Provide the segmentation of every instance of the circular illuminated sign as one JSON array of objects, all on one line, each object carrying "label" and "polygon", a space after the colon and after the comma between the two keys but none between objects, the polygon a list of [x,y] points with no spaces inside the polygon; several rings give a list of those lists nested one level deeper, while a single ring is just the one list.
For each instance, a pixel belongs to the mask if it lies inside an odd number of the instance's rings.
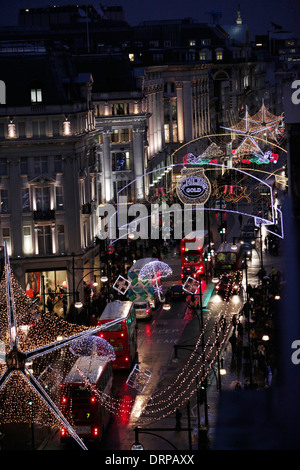
[{"label": "circular illuminated sign", "polygon": [[200,174],[188,174],[181,179],[177,186],[177,194],[181,201],[185,203],[195,204],[200,203],[202,204],[206,202],[210,196],[211,192],[211,186],[210,182],[203,172]]}]

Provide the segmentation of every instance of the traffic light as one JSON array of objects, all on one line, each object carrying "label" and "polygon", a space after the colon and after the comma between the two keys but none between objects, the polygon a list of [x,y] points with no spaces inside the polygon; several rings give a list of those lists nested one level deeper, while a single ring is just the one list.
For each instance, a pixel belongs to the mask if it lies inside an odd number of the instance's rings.
[{"label": "traffic light", "polygon": [[226,227],[225,223],[222,223],[219,227],[219,233],[221,234],[225,234],[226,232]]}]

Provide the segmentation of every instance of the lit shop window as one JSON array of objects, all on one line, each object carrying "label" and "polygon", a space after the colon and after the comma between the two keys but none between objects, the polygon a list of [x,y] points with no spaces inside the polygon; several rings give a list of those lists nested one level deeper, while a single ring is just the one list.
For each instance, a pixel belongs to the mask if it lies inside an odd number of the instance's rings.
[{"label": "lit shop window", "polygon": [[34,103],[41,103],[42,101],[42,90],[39,88],[33,88],[35,89],[31,89],[31,102]]}]

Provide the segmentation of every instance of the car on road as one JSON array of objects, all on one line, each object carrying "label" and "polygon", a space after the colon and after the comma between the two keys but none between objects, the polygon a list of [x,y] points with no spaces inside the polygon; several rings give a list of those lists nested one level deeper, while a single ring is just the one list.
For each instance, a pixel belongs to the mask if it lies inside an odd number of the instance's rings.
[{"label": "car on road", "polygon": [[168,289],[166,293],[166,302],[167,302],[171,300],[184,300],[186,297],[188,293],[184,290],[182,285],[180,284],[172,284]]},{"label": "car on road", "polygon": [[255,245],[256,235],[253,225],[247,224],[242,227],[239,238],[240,242],[245,242],[249,243],[253,246]]},{"label": "car on road", "polygon": [[238,294],[240,289],[240,286],[242,278],[242,272],[240,271],[235,272],[237,273],[228,273],[222,275],[219,280],[215,285],[216,292],[224,298],[227,294],[230,298],[232,296],[230,295]]},{"label": "car on road", "polygon": [[140,319],[150,319],[152,314],[151,309],[150,302],[147,300],[140,300],[138,301],[134,301],[133,304],[137,320]]},{"label": "car on road", "polygon": [[251,261],[252,259],[252,253],[253,245],[247,242],[241,242],[242,248],[243,253],[246,255],[246,259]]},{"label": "car on road", "polygon": [[182,283],[184,283],[187,279],[188,277],[197,278],[197,271],[195,266],[186,266],[182,268],[181,275]]}]

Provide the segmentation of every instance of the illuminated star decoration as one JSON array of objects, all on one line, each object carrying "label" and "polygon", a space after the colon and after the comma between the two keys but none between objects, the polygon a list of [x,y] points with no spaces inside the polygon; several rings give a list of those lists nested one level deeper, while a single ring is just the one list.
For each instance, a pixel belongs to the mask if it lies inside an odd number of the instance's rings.
[{"label": "illuminated star decoration", "polygon": [[265,133],[270,138],[279,144],[278,136],[282,138],[279,133],[279,125],[283,120],[283,116],[277,116],[269,112],[267,108],[265,107],[264,100],[262,100],[262,105],[260,109],[256,114],[249,118],[250,122],[259,123],[263,127],[267,126],[266,130],[262,131],[261,136],[263,137]]},{"label": "illuminated star decoration", "polygon": [[173,272],[169,265],[163,262],[159,261],[153,261],[144,265],[140,271],[138,276],[138,280],[141,281],[151,280],[155,282],[155,290],[158,294],[159,299],[161,302],[163,301],[161,296],[162,294],[162,287],[158,283],[160,278],[170,276]]},{"label": "illuminated star decoration", "polygon": [[[45,313],[39,318],[37,311],[32,314],[25,292],[20,295],[15,295],[14,279],[11,272],[6,243],[4,249],[4,278],[0,285],[5,287],[5,297],[1,299],[0,312],[0,368],[1,372],[0,383],[0,397],[1,401],[0,422],[9,422],[5,419],[4,412],[9,412],[14,404],[10,422],[25,422],[24,415],[33,417],[33,401],[35,401],[34,409],[38,410],[39,414],[38,418],[46,425],[49,425],[50,419],[46,420],[49,413],[56,424],[62,424],[82,449],[87,450],[85,445],[48,393],[30,370],[29,365],[33,360],[44,356],[89,336],[101,330],[103,326],[93,328],[81,327],[69,324],[56,318],[50,324]],[[58,326],[62,327],[61,339],[57,340],[58,333],[56,331]],[[27,308],[21,307],[23,301],[27,301]],[[68,325],[73,330],[71,336],[68,332]],[[113,320],[110,324],[115,324],[121,320]],[[33,326],[27,326],[33,321]]]},{"label": "illuminated star decoration", "polygon": [[[267,123],[259,122],[250,118],[248,111],[248,107],[246,105],[246,110],[245,117],[234,128],[230,128],[219,126],[224,129],[228,130],[242,136],[243,140],[235,152],[236,154],[243,153],[246,151],[251,152],[255,151],[261,155],[265,154],[260,147],[254,137],[258,137],[262,135],[266,132],[268,132],[272,135],[274,124],[273,120]],[[278,121],[282,119],[283,118],[278,118]],[[277,141],[275,137],[273,138]]]}]

